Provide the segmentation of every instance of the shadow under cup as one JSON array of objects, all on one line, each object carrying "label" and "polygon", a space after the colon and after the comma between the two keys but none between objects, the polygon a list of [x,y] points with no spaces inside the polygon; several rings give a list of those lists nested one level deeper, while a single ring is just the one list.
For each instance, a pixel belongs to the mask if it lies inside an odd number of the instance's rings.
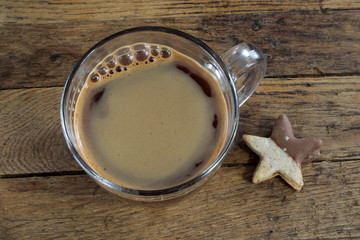
[{"label": "shadow under cup", "polygon": [[[77,64],[69,76],[64,89],[61,104],[61,122],[64,135],[67,143],[74,157],[83,169],[99,184],[109,191],[126,198],[135,200],[148,201],[158,201],[165,200],[181,196],[195,189],[203,183],[219,168],[224,157],[228,151],[234,139],[237,130],[239,115],[237,93],[229,72],[221,58],[205,44],[196,38],[177,30],[159,27],[144,27],[126,30],[115,34],[103,40],[90,49]],[[88,164],[81,152],[78,139],[76,135],[76,127],[74,124],[74,118],[75,108],[81,91],[90,73],[105,57],[121,47],[132,45],[139,42],[169,46],[175,50],[193,59],[206,69],[216,78],[224,97],[226,104],[225,131],[223,135],[223,140],[224,144],[215,161],[211,162],[205,170],[185,182],[165,189],[146,190],[125,188],[106,179],[93,170]]]}]

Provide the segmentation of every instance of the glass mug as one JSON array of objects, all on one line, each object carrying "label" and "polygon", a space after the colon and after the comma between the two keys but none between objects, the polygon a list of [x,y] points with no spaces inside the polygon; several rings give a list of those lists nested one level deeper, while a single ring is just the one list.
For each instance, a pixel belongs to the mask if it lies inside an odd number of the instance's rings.
[{"label": "glass mug", "polygon": [[[109,191],[123,197],[134,200],[147,201],[159,201],[166,200],[181,196],[195,189],[205,182],[219,168],[231,145],[237,132],[239,117],[239,108],[252,94],[263,79],[266,69],[266,61],[260,50],[250,43],[242,43],[230,49],[220,57],[209,47],[197,38],[180,31],[163,27],[138,27],[119,32],[101,41],[90,49],[75,66],[68,78],[63,91],[60,113],[63,132],[68,146],[76,160],[85,171],[89,175],[100,185]],[[78,98],[88,76],[97,64],[108,55],[123,46],[129,46],[137,43],[148,43],[168,46],[194,60],[210,72],[216,79],[219,85],[226,103],[226,121],[227,130],[223,137],[224,143],[215,160],[208,165],[206,169],[184,182],[162,189],[153,189],[149,190],[137,189],[122,186],[110,181],[92,169],[81,152],[79,144],[76,138],[76,127],[74,121],[74,113]]]}]

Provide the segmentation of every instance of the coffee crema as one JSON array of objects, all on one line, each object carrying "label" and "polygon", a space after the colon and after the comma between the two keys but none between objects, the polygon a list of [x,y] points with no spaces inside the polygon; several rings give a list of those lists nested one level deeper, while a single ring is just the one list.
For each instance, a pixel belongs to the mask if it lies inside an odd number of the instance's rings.
[{"label": "coffee crema", "polygon": [[202,172],[214,162],[223,147],[227,120],[226,105],[224,97],[215,77],[207,70],[191,58],[186,56],[167,46],[145,43],[138,43],[133,45],[118,49],[106,57],[91,71],[81,92],[75,110],[75,122],[77,139],[82,157],[91,168],[101,176],[121,186],[141,190],[149,190],[169,188],[189,180],[200,172]]}]

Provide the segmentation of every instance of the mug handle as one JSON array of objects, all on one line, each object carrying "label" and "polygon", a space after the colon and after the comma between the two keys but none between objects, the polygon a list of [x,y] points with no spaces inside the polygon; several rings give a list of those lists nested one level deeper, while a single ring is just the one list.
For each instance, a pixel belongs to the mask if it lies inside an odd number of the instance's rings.
[{"label": "mug handle", "polygon": [[250,43],[244,42],[240,44],[233,47],[224,53],[221,57],[227,67],[229,71],[233,81],[236,88],[239,103],[239,107],[250,97],[263,79],[266,71],[266,61],[263,54],[257,47]]}]

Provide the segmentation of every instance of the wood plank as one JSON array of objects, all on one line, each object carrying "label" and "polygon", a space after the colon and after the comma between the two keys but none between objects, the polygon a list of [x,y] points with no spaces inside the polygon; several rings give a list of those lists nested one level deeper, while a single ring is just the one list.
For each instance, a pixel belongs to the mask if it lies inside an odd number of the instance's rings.
[{"label": "wood plank", "polygon": [[6,90],[1,92],[0,97],[0,143],[0,170],[2,174],[11,173],[34,173],[52,171],[50,172],[62,171],[81,170],[73,159],[66,145],[62,132],[60,122],[60,104],[62,88],[46,88],[41,89]]},{"label": "wood plank", "polygon": [[65,1],[61,0],[45,1],[22,1],[22,2],[6,0],[2,2],[4,11],[3,23],[10,23],[14,22],[22,24],[27,24],[62,23],[65,21],[110,21],[135,17],[144,21],[152,19],[167,17],[171,18],[218,14],[226,14],[230,10],[232,14],[256,13],[267,12],[281,12],[295,10],[320,10],[320,3],[316,0],[307,1],[303,0],[298,1],[292,0],[283,1],[275,0],[249,1],[242,0],[216,1],[199,0],[191,1],[177,0],[173,1],[161,0],[155,2],[151,0],[121,1],[121,4],[110,0],[98,1],[94,0],[82,1]]},{"label": "wood plank", "polygon": [[358,0],[340,0],[342,1],[334,0],[324,0],[320,2],[322,9],[326,10],[329,9],[338,9],[336,10],[343,9],[359,9],[360,7],[360,1]]},{"label": "wood plank", "polygon": [[[239,130],[231,150],[223,163],[228,165],[239,164],[256,164],[258,157],[246,147],[242,139],[244,133],[267,137],[270,136],[272,125],[279,114],[283,113],[287,114],[294,128],[294,132],[297,137],[320,137],[323,141],[322,154],[316,161],[342,161],[359,159],[360,125],[360,76],[348,77],[308,78],[266,78],[253,96],[242,106],[239,125]],[[6,90],[0,91],[0,175],[42,173],[81,170],[71,155],[66,145],[61,131],[59,111],[62,87]]]},{"label": "wood plank", "polygon": [[360,196],[359,161],[348,161],[346,162],[324,162],[311,164],[303,168],[305,185],[301,192],[296,192],[278,178],[272,179],[258,185],[250,183],[255,166],[221,168],[213,178],[200,189],[180,199],[162,203],[146,204],[128,201],[111,194],[100,188],[85,175],[72,176],[18,178],[0,179],[0,202],[1,206],[0,237],[4,239],[80,239],[196,239],[360,239]]},{"label": "wood plank", "polygon": [[46,23],[62,23],[65,21],[107,21],[116,19],[133,17],[135,15],[144,20],[152,18],[167,17],[198,16],[202,14],[221,14],[228,13],[230,8],[232,14],[256,13],[271,12],[282,12],[296,10],[308,10],[333,9],[355,9],[360,7],[360,1],[356,0],[347,0],[339,1],[333,0],[313,1],[296,1],[292,0],[284,1],[265,0],[259,1],[238,1],[234,0],[226,1],[214,1],[210,2],[206,0],[186,1],[181,1],[177,0],[171,2],[164,0],[154,2],[149,0],[143,1],[123,1],[121,5],[109,0],[102,1],[100,7],[98,1],[93,0],[87,1],[50,1],[46,2],[36,1],[23,1],[21,2],[6,0],[2,6],[5,10],[2,19],[2,23],[10,23],[14,22],[23,24]]},{"label": "wood plank", "polygon": [[238,134],[231,155],[238,156],[242,156],[241,153],[244,148],[245,144],[241,136],[246,133],[259,136],[268,137],[271,135],[271,129],[277,117],[283,113],[288,116],[292,124],[295,136],[300,137],[320,137],[324,142],[318,161],[347,160],[359,159],[360,155],[360,148],[357,142],[360,135],[360,88],[352,86],[360,84],[360,76],[354,77],[298,78],[295,79],[287,78],[281,78],[267,79],[263,82],[255,93],[241,109]]},{"label": "wood plank", "polygon": [[[200,38],[220,54],[242,41],[251,41],[260,47],[267,56],[268,60],[267,76],[332,75],[350,75],[359,74],[360,58],[360,31],[356,31],[360,23],[360,10],[342,11],[331,11],[325,14],[319,11],[300,11],[257,13],[239,14],[241,13],[230,13],[238,8],[228,8],[228,13],[201,14],[194,16],[183,15],[178,17],[167,16],[160,17],[154,16],[145,20],[139,14],[132,17],[117,18],[112,20],[96,21],[81,18],[75,21],[64,21],[60,24],[49,22],[38,24],[33,23],[21,24],[10,22],[4,22],[0,27],[0,47],[4,50],[0,52],[0,89],[52,86],[63,86],[70,72],[75,64],[86,51],[97,42],[111,34],[124,29],[137,26],[160,25],[179,29]],[[106,13],[99,13],[100,17]],[[58,4],[61,11],[62,5]]]}]

